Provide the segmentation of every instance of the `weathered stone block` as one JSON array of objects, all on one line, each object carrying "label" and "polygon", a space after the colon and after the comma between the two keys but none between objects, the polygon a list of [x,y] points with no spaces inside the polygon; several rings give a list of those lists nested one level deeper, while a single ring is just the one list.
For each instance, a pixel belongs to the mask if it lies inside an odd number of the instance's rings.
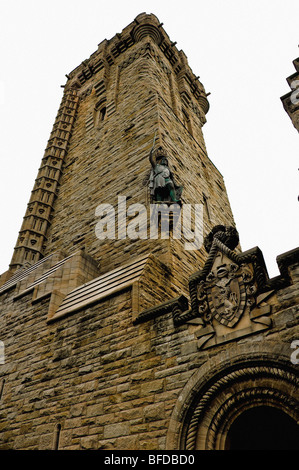
[{"label": "weathered stone block", "polygon": [[104,426],[104,438],[106,439],[113,438],[121,436],[125,436],[129,434],[129,425],[126,423],[118,423],[116,424],[108,424]]},{"label": "weathered stone block", "polygon": [[146,422],[163,420],[165,416],[164,404],[154,404],[152,405],[146,406],[144,409],[144,414],[145,420]]}]

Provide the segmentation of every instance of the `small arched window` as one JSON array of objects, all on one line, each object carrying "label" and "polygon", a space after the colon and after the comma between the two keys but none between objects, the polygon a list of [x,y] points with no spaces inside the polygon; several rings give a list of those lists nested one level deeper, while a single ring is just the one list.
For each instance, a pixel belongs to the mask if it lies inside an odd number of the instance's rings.
[{"label": "small arched window", "polygon": [[104,121],[106,117],[106,110],[107,112],[106,103],[106,99],[101,99],[96,105],[94,111],[94,122],[95,126],[100,126]]}]

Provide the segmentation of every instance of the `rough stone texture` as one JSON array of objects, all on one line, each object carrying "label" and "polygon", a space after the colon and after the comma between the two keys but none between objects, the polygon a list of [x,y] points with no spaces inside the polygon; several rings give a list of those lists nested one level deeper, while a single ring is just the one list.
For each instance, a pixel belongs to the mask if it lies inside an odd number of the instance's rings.
[{"label": "rough stone texture", "polygon": [[[228,423],[232,421],[234,411],[256,403],[271,403],[296,419],[297,388],[293,387],[298,365],[291,363],[292,342],[299,339],[298,324],[298,251],[279,256],[278,262],[281,274],[277,279],[264,281],[273,288],[271,299],[271,327],[248,336],[236,334],[230,342],[215,345],[207,349],[199,349],[197,334],[201,319],[199,315],[177,324],[178,310],[190,307],[189,277],[204,266],[207,255],[204,249],[189,252],[183,248],[183,240],[98,240],[95,234],[96,219],[95,210],[99,203],[117,204],[117,195],[131,196],[127,203],[149,204],[148,178],[150,169],[148,156],[156,130],[158,144],[165,148],[178,181],[184,186],[183,203],[205,203],[204,235],[216,224],[234,225],[222,177],[207,156],[202,131],[208,104],[203,87],[190,70],[183,52],[175,48],[155,16],[142,14],[119,35],[100,44],[98,50],[69,75],[62,104],[40,170],[59,167],[53,190],[46,192],[53,201],[41,201],[44,195],[35,187],[20,234],[9,271],[0,277],[0,338],[5,347],[5,362],[0,364],[0,449],[50,449],[81,450],[92,449],[151,450],[209,448],[223,448],[226,433],[217,404],[227,413]],[[41,208],[46,211],[47,228],[44,232],[34,231],[31,224]],[[50,189],[44,176],[40,175],[37,182]],[[211,399],[209,408],[202,400],[208,395]],[[243,394],[244,386],[250,392],[249,397]]]},{"label": "rough stone texture", "polygon": [[298,266],[290,269],[293,281],[297,278],[297,285],[292,284],[278,291],[273,302],[273,328],[259,334],[244,338],[232,343],[201,351],[197,349],[196,326],[188,323],[175,328],[171,313],[135,326],[132,320],[132,293],[130,289],[118,293],[85,310],[76,312],[57,322],[46,323],[50,299],[45,298],[32,305],[30,294],[14,299],[14,290],[4,293],[1,300],[6,312],[1,318],[1,334],[5,344],[5,364],[0,367],[0,380],[5,380],[1,401],[1,449],[49,449],[53,447],[56,425],[61,424],[59,449],[165,449],[173,413],[181,395],[190,385],[196,373],[210,365],[211,371],[216,363],[219,367],[231,357],[231,363],[246,352],[247,362],[253,353],[260,358],[270,356],[272,362],[285,360],[285,351],[289,351],[288,367],[292,366],[290,359],[292,341],[298,337]]},{"label": "rough stone texture", "polygon": [[292,62],[296,70],[297,71],[287,78],[287,82],[291,89],[287,94],[281,97],[281,100],[284,108],[291,120],[294,126],[299,133],[299,89],[298,91],[299,85],[299,57]]}]

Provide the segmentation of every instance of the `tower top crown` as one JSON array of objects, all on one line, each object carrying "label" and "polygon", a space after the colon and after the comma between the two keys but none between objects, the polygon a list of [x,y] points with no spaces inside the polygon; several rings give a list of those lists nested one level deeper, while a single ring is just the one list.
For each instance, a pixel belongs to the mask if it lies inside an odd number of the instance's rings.
[{"label": "tower top crown", "polygon": [[142,13],[136,17],[134,21],[136,25],[132,31],[132,35],[135,41],[137,42],[143,39],[144,37],[149,36],[159,45],[163,40],[163,34],[161,30],[162,24],[155,15],[151,14]]},{"label": "tower top crown", "polygon": [[199,81],[199,77],[194,74],[188,63],[187,58],[184,52],[176,47],[176,42],[172,42],[159,19],[153,14],[141,13],[127,26],[109,40],[105,39],[98,45],[98,49],[87,59],[66,76],[68,80],[64,87],[68,89],[69,87],[78,90],[88,81],[102,69],[111,67],[119,62],[124,53],[139,43],[146,42],[150,42],[161,50],[166,59],[166,63],[171,67],[177,77],[181,82],[183,87],[186,85],[189,91],[199,103],[205,115],[209,109],[209,104],[203,84]]}]

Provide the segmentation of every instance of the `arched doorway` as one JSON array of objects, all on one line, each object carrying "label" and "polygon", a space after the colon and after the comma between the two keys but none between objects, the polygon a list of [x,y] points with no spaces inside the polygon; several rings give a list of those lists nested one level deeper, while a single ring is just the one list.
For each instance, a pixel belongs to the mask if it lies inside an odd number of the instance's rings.
[{"label": "arched doorway", "polygon": [[277,361],[263,353],[264,358],[257,358],[253,352],[250,356],[247,352],[246,357],[240,354],[235,358],[231,357],[229,361],[211,361],[206,363],[193,375],[184,388],[173,411],[169,426],[167,437],[167,449],[193,450],[258,449],[298,449],[299,396],[298,389],[299,382],[297,370],[288,362],[280,357]]},{"label": "arched doorway", "polygon": [[228,450],[299,450],[299,427],[295,420],[282,411],[276,408],[268,406],[259,406],[248,409],[238,416],[232,424],[228,432],[225,447]]}]

